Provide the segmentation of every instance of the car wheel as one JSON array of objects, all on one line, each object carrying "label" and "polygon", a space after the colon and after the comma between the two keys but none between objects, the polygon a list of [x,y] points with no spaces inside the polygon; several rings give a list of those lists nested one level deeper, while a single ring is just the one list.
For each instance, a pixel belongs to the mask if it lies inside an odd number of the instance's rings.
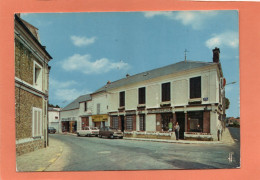
[{"label": "car wheel", "polygon": [[78,138],[80,136],[78,132],[77,134]]},{"label": "car wheel", "polygon": [[110,135],[110,138],[113,139],[115,137],[112,135]]},{"label": "car wheel", "polygon": [[122,139],[123,139],[123,137],[123,136],[119,138]]}]

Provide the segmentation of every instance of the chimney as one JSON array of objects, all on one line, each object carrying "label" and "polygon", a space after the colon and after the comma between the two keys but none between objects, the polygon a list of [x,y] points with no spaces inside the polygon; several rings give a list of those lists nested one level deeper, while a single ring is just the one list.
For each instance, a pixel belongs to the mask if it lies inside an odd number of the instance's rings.
[{"label": "chimney", "polygon": [[219,56],[220,52],[219,48],[215,47],[216,48],[212,50],[213,52],[213,62],[215,63],[219,63]]},{"label": "chimney", "polygon": [[111,81],[107,81],[107,84],[111,84]]},{"label": "chimney", "polygon": [[126,78],[127,78],[131,75],[128,74],[126,74]]}]

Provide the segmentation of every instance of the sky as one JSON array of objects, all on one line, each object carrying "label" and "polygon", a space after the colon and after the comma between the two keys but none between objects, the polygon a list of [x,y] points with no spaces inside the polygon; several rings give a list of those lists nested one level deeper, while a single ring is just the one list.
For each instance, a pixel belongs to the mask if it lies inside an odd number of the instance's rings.
[{"label": "sky", "polygon": [[[239,34],[238,11],[232,10],[223,10],[219,11],[178,11],[134,12],[99,12],[65,13],[25,13],[21,14],[22,18],[39,29],[40,40],[42,44],[53,58],[49,63],[51,67],[50,78],[49,103],[64,107],[81,95],[91,93],[103,86],[109,81],[114,81],[125,77],[127,73],[132,75],[182,61],[185,59],[184,51],[187,50],[187,60],[208,62],[212,62],[212,50],[216,47],[220,48],[220,60],[222,67],[224,76],[227,82],[226,91],[226,96],[230,101],[230,106],[226,113],[228,117],[236,117],[240,116],[239,67]],[[232,82],[237,82],[234,84],[228,84]]]}]

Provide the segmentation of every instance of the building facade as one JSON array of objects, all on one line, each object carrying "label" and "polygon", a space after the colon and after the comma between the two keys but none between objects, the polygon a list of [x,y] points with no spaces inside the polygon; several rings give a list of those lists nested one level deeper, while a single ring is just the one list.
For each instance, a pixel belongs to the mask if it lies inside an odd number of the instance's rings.
[{"label": "building facade", "polygon": [[[109,117],[109,126],[120,129],[125,132],[169,132],[173,131],[174,125],[178,122],[180,126],[180,138],[185,139],[201,139],[206,138],[210,140],[218,140],[220,137],[220,133],[224,123],[225,112],[224,107],[224,88],[223,83],[224,79],[219,58],[220,50],[217,48],[213,50],[213,62],[184,61],[160,68],[131,76],[127,75],[126,78],[113,82],[109,82],[103,87],[97,90],[94,94],[99,93],[106,94],[107,98],[107,110]],[[91,101],[95,101],[94,96]]]},{"label": "building facade", "polygon": [[16,117],[15,121],[16,133],[16,153],[19,155],[45,147],[48,143],[47,132],[47,115],[49,83],[49,75],[50,67],[48,63],[52,58],[46,50],[44,46],[41,45],[38,33],[38,29],[20,18],[19,15],[15,15],[14,33],[15,41],[15,103]]},{"label": "building facade", "polygon": [[49,107],[48,110],[48,127],[53,127],[55,128],[57,133],[60,133],[60,112],[61,108],[57,108]]},{"label": "building facade", "polygon": [[82,119],[84,123],[85,122],[84,118],[80,117],[80,106],[81,102],[85,102],[91,100],[91,96],[88,94],[80,96],[79,97],[65,107],[60,111],[60,120],[61,118],[60,125],[60,132],[65,132],[74,133],[82,129]]}]

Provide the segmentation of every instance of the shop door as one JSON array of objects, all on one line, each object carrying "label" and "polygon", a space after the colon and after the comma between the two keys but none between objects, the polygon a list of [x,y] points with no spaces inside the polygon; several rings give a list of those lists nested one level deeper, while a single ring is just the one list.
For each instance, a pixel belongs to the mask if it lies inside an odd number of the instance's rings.
[{"label": "shop door", "polygon": [[124,127],[124,116],[120,116],[121,122],[121,130],[123,133],[125,128]]},{"label": "shop door", "polygon": [[180,139],[184,139],[185,125],[185,116],[184,112],[176,112],[176,119],[180,127],[179,137]]}]

